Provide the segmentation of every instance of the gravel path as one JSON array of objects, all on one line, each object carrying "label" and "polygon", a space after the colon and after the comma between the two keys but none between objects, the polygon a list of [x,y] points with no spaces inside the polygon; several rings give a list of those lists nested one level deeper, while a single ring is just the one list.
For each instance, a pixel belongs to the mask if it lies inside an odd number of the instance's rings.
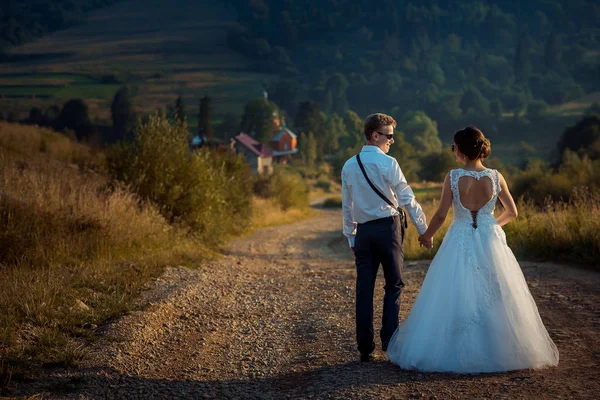
[{"label": "gravel path", "polygon": [[[77,369],[45,371],[33,381],[15,383],[14,389],[21,396],[37,395],[41,398],[139,399],[160,398],[202,399],[207,398],[417,398],[438,399],[461,398],[596,398],[600,392],[599,372],[600,356],[599,273],[564,266],[542,263],[522,263],[523,268],[545,324],[559,348],[561,358],[559,367],[545,370],[463,376],[451,374],[426,374],[404,371],[388,362],[383,352],[377,350],[374,363],[359,363],[354,340],[354,271],[352,259],[340,231],[341,212],[320,210],[314,218],[295,224],[265,229],[233,242],[228,251],[220,260],[195,269],[169,268],[140,299],[140,309],[102,328],[105,340],[97,343]],[[426,273],[428,262],[408,262],[404,270],[407,286],[402,295],[402,317],[406,316]],[[376,319],[380,319],[383,279],[380,275],[377,286]]]}]

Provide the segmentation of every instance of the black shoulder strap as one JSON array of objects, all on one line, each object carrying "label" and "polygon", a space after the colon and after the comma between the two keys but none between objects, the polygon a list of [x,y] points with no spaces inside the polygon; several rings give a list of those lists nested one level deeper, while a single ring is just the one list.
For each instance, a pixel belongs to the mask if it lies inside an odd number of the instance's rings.
[{"label": "black shoulder strap", "polygon": [[360,154],[356,154],[356,158],[360,168],[366,180],[369,185],[378,196],[382,198],[385,202],[398,211],[401,219],[401,222],[405,229],[408,227],[406,215],[403,209],[394,205],[387,197],[380,192],[377,188],[370,180],[367,175],[363,165],[360,159]]},{"label": "black shoulder strap", "polygon": [[380,192],[377,188],[370,180],[367,175],[363,165],[361,161],[360,156],[358,153],[356,156],[360,168],[367,182],[370,186],[376,193],[380,197],[388,204],[394,208],[396,208],[396,206],[384,195]]}]

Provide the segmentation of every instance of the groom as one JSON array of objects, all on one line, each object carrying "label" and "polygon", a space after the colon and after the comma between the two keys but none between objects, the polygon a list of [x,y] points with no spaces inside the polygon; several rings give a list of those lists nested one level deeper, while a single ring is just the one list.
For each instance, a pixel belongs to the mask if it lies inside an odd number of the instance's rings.
[{"label": "groom", "polygon": [[[401,273],[403,261],[403,242],[405,230],[403,223],[403,213],[397,206],[404,207],[421,236],[427,229],[426,218],[403,174],[395,158],[386,155],[394,141],[394,130],[397,122],[388,115],[377,113],[368,116],[364,124],[364,133],[367,143],[360,152],[360,160],[364,169],[363,173],[356,156],[349,159],[345,164],[342,171],[343,234],[348,237],[350,248],[354,256],[357,270],[356,297],[356,338],[362,361],[369,361],[375,347],[373,321],[373,296],[378,267],[382,264],[385,280],[385,290],[381,334],[382,349],[386,351],[389,342],[398,325],[401,291],[404,286]],[[368,183],[365,174],[371,182],[394,206],[387,204]],[[433,242],[420,239],[421,245],[431,248]]]}]

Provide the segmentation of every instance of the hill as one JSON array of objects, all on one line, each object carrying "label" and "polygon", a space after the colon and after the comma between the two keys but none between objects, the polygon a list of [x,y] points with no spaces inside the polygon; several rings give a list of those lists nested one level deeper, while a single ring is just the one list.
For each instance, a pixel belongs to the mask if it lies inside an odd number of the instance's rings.
[{"label": "hill", "polygon": [[8,60],[0,65],[0,92],[3,110],[15,110],[25,114],[32,106],[45,107],[54,104],[63,104],[68,98],[83,97],[90,106],[92,117],[108,120],[110,116],[110,100],[121,84],[128,83],[134,87],[134,104],[139,110],[148,111],[174,103],[177,96],[183,97],[193,127],[199,99],[206,94],[212,97],[216,115],[232,112],[239,114],[247,100],[260,95],[263,83],[272,79],[268,74],[247,72],[252,61],[230,49],[226,45],[227,31],[237,24],[234,10],[207,0],[175,0],[167,2],[160,0],[129,0],[92,12],[82,24],[57,32],[8,51]]}]

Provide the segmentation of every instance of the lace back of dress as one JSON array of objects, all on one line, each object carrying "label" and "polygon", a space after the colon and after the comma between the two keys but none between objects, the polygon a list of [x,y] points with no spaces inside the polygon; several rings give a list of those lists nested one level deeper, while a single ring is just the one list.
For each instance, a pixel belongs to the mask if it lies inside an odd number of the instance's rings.
[{"label": "lace back of dress", "polygon": [[[455,220],[461,221],[469,224],[473,229],[477,229],[479,225],[478,220],[483,214],[493,214],[498,194],[500,190],[499,183],[499,176],[497,170],[488,169],[479,172],[473,171],[469,171],[462,169],[456,169],[451,171],[450,176],[451,189],[453,197],[453,207],[455,216]],[[492,196],[487,203],[477,210],[470,210],[464,207],[461,201],[458,184],[459,179],[464,176],[468,176],[479,180],[483,177],[488,177],[492,183]]]}]

